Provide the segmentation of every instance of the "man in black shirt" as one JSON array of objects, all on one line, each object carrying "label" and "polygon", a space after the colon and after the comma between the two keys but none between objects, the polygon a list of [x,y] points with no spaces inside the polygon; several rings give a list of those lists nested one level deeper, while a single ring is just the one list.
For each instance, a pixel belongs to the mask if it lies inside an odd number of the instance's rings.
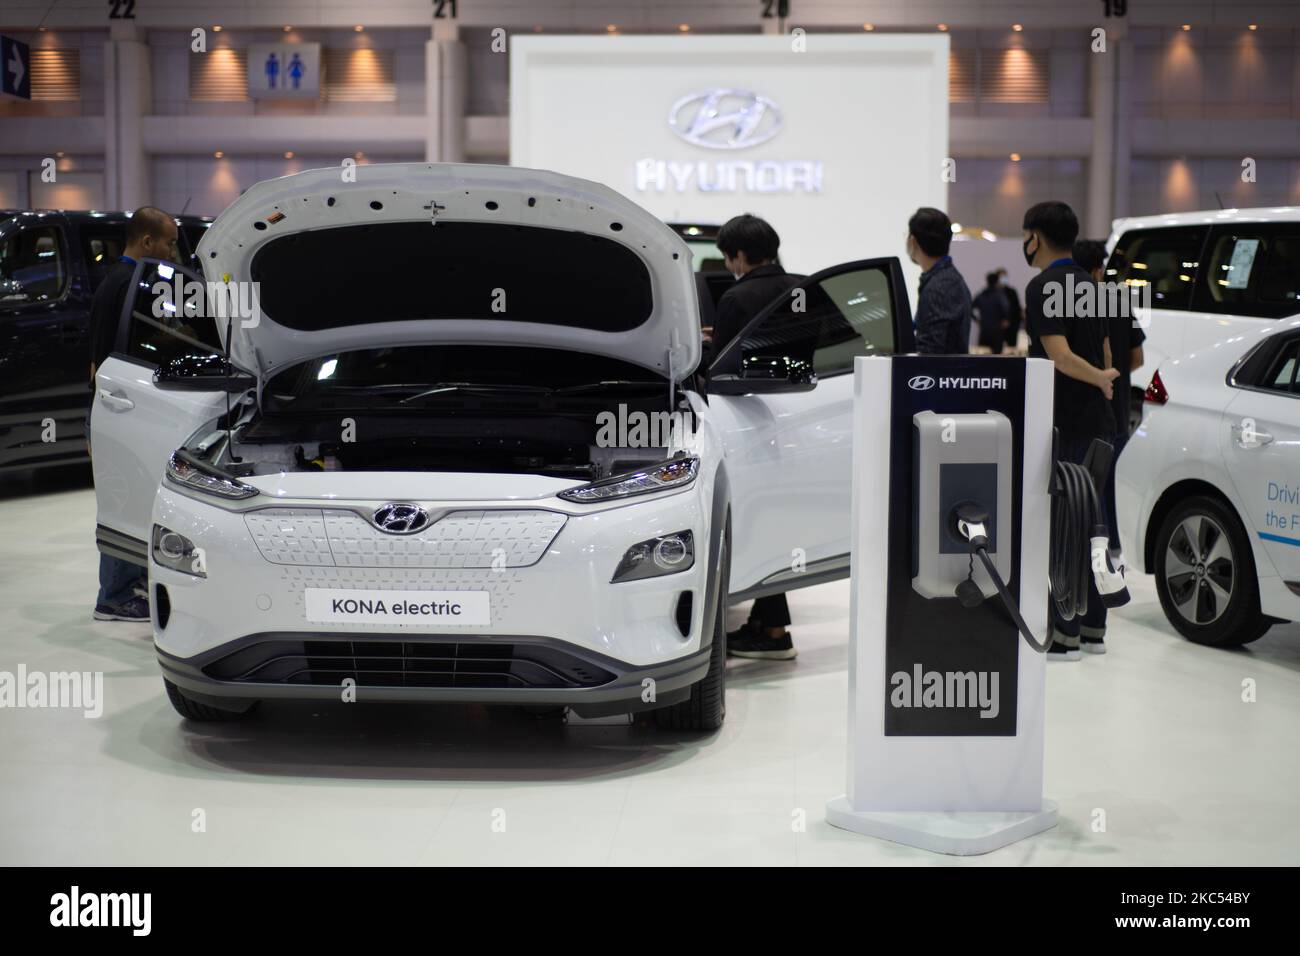
[{"label": "man in black shirt", "polygon": [[787,273],[776,259],[780,241],[774,229],[761,218],[746,214],[732,218],[720,228],[717,244],[724,257],[724,266],[738,280],[719,298],[712,333],[712,355],[718,355],[736,337],[748,322],[779,296],[793,288],[804,277]]},{"label": "man in black shirt", "polygon": [[986,287],[975,297],[972,306],[979,328],[978,342],[980,346],[987,347],[995,354],[1001,351],[1009,318],[1009,302],[1000,284],[1000,277],[996,271],[986,274]]},{"label": "man in black shirt", "polygon": [[[746,214],[731,219],[721,227],[716,244],[723,254],[725,266],[738,280],[719,298],[712,336],[712,355],[718,355],[760,311],[796,286],[803,277],[786,273],[777,261],[780,239],[774,229],[761,218]],[[789,660],[797,657],[788,628],[791,620],[785,593],[755,599],[746,625],[728,635],[728,653],[733,656],[763,659]]]},{"label": "man in black shirt", "polygon": [[952,235],[951,221],[947,215],[938,209],[924,207],[917,210],[909,220],[906,247],[909,259],[922,268],[915,319],[917,351],[922,354],[965,354],[969,352],[972,311],[971,295],[964,280],[953,264],[949,251]]},{"label": "man in black shirt", "polygon": [[1014,286],[1010,284],[1006,268],[1000,266],[996,271],[999,277],[1000,287],[1007,301],[1007,318],[1004,328],[1004,338],[1002,352],[1013,350],[1017,347],[1019,331],[1023,320],[1023,312],[1017,291]]},{"label": "man in black shirt", "polygon": [[[1116,462],[1128,439],[1130,428],[1131,398],[1131,373],[1144,364],[1144,331],[1133,317],[1115,309],[1116,314],[1107,316],[1110,363],[1121,373],[1115,382],[1112,406],[1116,427],[1113,441]],[[1097,283],[1102,281],[1106,255],[1104,244],[1096,240],[1079,240],[1074,244],[1073,255],[1080,267],[1088,271]],[[1110,549],[1118,553],[1119,545],[1115,499],[1115,472],[1113,467],[1108,476],[1105,492],[1106,506],[1110,529]]]},{"label": "man in black shirt", "polygon": [[[130,290],[130,284],[138,260],[144,257],[177,260],[178,228],[173,218],[158,208],[145,206],[135,210],[127,226],[125,247],[121,256],[108,271],[95,291],[91,306],[89,336],[91,350],[89,358],[91,401],[90,415],[94,414],[95,376],[98,369],[113,351],[121,314]],[[149,606],[146,598],[140,595],[145,591],[145,571],[136,565],[101,553],[99,575],[100,585],[93,616],[96,621],[149,621]]]},{"label": "man in black shirt", "polygon": [[[1113,384],[1121,373],[1108,365],[1108,328],[1093,308],[1085,315],[1078,315],[1076,292],[1093,279],[1073,261],[1071,250],[1078,233],[1077,216],[1065,202],[1042,202],[1030,208],[1023,217],[1024,255],[1028,264],[1042,270],[1026,287],[1025,304],[1026,328],[1030,338],[1029,357],[1050,358],[1055,366],[1054,422],[1060,438],[1059,447],[1061,459],[1082,464],[1093,439],[1112,440],[1115,430],[1112,408]],[[1055,617],[1055,636],[1048,659],[1079,660],[1082,628],[1092,634],[1104,632],[1106,610],[1089,575],[1088,614],[1070,621]]]}]

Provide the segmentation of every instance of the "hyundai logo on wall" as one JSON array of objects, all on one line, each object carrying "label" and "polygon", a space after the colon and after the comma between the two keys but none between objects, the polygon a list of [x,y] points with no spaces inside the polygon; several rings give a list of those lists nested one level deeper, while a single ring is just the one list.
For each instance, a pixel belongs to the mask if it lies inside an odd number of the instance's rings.
[{"label": "hyundai logo on wall", "polygon": [[909,387],[914,390],[928,390],[934,387],[935,383],[934,377],[923,375],[911,377],[908,382]]},{"label": "hyundai logo on wall", "polygon": [[668,119],[670,128],[681,138],[694,145],[712,149],[742,149],[758,145],[771,139],[782,127],[781,113],[772,100],[749,91],[725,88],[717,88],[688,94],[672,104]]},{"label": "hyundai logo on wall", "polygon": [[393,534],[412,534],[425,528],[429,522],[429,514],[425,509],[415,504],[394,502],[383,505],[374,512],[373,522],[379,530]]}]

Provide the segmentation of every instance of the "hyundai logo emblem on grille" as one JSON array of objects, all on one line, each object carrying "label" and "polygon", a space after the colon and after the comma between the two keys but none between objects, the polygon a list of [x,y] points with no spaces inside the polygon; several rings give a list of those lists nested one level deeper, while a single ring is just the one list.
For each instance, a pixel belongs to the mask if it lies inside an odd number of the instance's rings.
[{"label": "hyundai logo emblem on grille", "polygon": [[770,140],[782,127],[781,113],[773,101],[750,91],[726,88],[715,88],[690,94],[676,101],[671,107],[668,120],[670,128],[685,141],[694,145],[714,149],[744,149]]},{"label": "hyundai logo emblem on grille", "polygon": [[415,504],[394,502],[383,505],[374,512],[372,521],[379,530],[393,534],[410,534],[420,531],[429,524],[429,514],[425,509]]},{"label": "hyundai logo emblem on grille", "polygon": [[912,377],[908,382],[909,387],[914,390],[927,390],[933,388],[935,384],[935,379],[930,376],[921,375]]}]

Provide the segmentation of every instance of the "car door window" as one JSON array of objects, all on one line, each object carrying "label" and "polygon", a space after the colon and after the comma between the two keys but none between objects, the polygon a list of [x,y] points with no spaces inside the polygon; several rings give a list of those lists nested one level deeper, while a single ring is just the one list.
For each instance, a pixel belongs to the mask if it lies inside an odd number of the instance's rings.
[{"label": "car door window", "polygon": [[1116,245],[1107,264],[1105,277],[1108,281],[1121,282],[1130,287],[1150,286],[1151,304],[1157,308],[1186,310],[1191,307],[1192,292],[1198,270],[1199,260],[1207,229],[1196,227],[1131,231],[1124,234]]},{"label": "car door window", "polygon": [[1206,257],[1206,266],[1197,284],[1194,306],[1199,311],[1243,315],[1261,318],[1276,318],[1300,313],[1300,223],[1269,223],[1226,226],[1217,228],[1211,234]]},{"label": "car door window", "polygon": [[7,237],[0,245],[0,305],[20,305],[26,303],[47,301],[59,298],[66,287],[68,278],[66,256],[61,231],[57,226],[43,225],[27,227]]},{"label": "car door window", "polygon": [[1300,364],[1300,338],[1296,338],[1286,344],[1273,360],[1266,373],[1262,376],[1259,387],[1267,390],[1294,394],[1298,392],[1297,368]]},{"label": "car door window", "polygon": [[97,288],[112,267],[121,257],[125,244],[125,223],[105,223],[82,228],[79,231],[83,254],[92,291]]},{"label": "car door window", "polygon": [[134,294],[127,324],[125,353],[130,357],[159,367],[181,357],[221,354],[222,349],[216,321],[209,313],[203,280],[198,275],[168,263],[145,260]]},{"label": "car door window", "polygon": [[819,379],[852,371],[854,357],[893,354],[898,346],[895,324],[896,310],[888,267],[884,263],[817,275],[795,287],[769,312],[745,330],[738,344],[741,366],[773,359],[811,363]]}]

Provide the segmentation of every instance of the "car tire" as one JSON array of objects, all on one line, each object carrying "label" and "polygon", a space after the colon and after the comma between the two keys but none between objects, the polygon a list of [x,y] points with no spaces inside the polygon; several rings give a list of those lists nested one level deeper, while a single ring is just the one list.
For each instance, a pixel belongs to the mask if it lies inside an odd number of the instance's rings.
[{"label": "car tire", "polygon": [[232,701],[232,704],[246,705],[243,710],[228,710],[212,707],[187,697],[174,683],[164,679],[167,695],[175,711],[184,718],[198,722],[228,722],[242,719],[252,713],[258,702]]},{"label": "car tire", "polygon": [[709,669],[704,678],[692,686],[689,698],[678,703],[653,711],[656,723],[660,728],[679,731],[713,732],[721,727],[725,717],[726,653],[726,619],[730,558],[730,529],[729,517],[720,539],[717,574],[717,591]]},{"label": "car tire", "polygon": [[1246,644],[1260,638],[1275,621],[1261,613],[1255,561],[1246,532],[1233,510],[1218,498],[1200,495],[1181,500],[1164,518],[1154,543],[1154,571],[1158,596],[1165,615],[1178,632],[1195,643],[1215,647],[1232,647]]}]

